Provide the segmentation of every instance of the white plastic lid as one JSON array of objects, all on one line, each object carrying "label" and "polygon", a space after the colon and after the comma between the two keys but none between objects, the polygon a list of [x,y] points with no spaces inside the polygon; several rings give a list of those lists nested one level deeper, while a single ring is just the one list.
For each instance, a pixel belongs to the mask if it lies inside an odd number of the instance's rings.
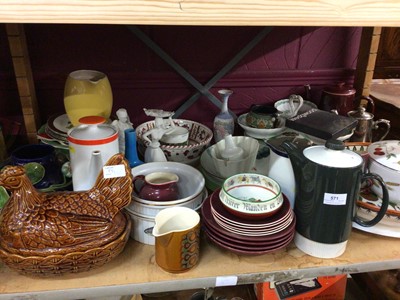
[{"label": "white plastic lid", "polygon": [[343,142],[336,140],[328,140],[325,145],[321,145],[313,146],[304,149],[303,153],[305,157],[314,162],[318,164],[330,167],[341,168],[351,168],[356,167],[362,165],[363,161],[362,157],[358,154],[350,150],[344,149],[344,145]]}]

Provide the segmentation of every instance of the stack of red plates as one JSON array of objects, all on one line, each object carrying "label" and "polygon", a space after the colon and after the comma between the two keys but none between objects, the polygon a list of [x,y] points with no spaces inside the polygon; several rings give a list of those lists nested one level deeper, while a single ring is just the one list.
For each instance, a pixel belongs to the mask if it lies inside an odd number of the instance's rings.
[{"label": "stack of red plates", "polygon": [[214,243],[223,248],[239,254],[252,255],[264,254],[270,252],[286,247],[293,239],[295,230],[295,215],[288,200],[285,195],[283,204],[277,213],[272,216],[261,219],[253,220],[243,219],[230,213],[224,206],[220,200],[219,195],[220,189],[216,189],[204,202],[201,209],[202,217],[202,223],[206,236]]}]

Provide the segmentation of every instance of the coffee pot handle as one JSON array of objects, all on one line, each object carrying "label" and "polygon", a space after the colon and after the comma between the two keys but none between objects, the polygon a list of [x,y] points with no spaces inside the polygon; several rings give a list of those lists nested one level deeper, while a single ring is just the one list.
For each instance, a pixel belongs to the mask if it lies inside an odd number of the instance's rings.
[{"label": "coffee pot handle", "polygon": [[367,173],[362,175],[362,181],[368,180],[368,179],[377,181],[381,187],[382,189],[382,203],[380,209],[377,214],[373,219],[366,221],[368,220],[363,220],[361,219],[357,216],[355,216],[354,221],[358,224],[364,227],[370,227],[375,225],[382,220],[382,219],[385,215],[387,211],[389,203],[389,199],[388,190],[385,183],[382,178],[378,175],[374,173]]},{"label": "coffee pot handle", "polygon": [[375,114],[375,105],[374,101],[371,97],[361,95],[363,96],[358,97],[356,102],[355,105],[356,108],[360,106],[362,100],[366,100],[367,103],[366,110],[367,111],[373,114]]},{"label": "coffee pot handle", "polygon": [[390,122],[389,120],[383,119],[378,119],[378,120],[374,122],[374,124],[373,129],[377,129],[379,128],[379,124],[383,124],[381,125],[386,126],[386,130],[382,136],[378,139],[377,140],[377,141],[381,141],[386,137],[389,132],[391,127]]}]

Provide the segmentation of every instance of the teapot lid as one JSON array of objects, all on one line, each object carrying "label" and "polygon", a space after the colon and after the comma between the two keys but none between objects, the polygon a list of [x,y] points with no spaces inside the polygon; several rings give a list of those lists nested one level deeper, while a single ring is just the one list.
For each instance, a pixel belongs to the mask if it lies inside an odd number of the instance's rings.
[{"label": "teapot lid", "polygon": [[346,85],[344,82],[340,82],[335,85],[336,86],[331,86],[324,88],[324,92],[335,95],[344,96],[354,95],[356,92],[356,91],[352,86]]},{"label": "teapot lid", "polygon": [[318,164],[323,165],[328,167],[339,168],[350,168],[357,167],[362,165],[363,161],[362,157],[358,154],[350,150],[346,149],[344,143],[338,140],[327,140],[325,145],[319,145],[306,148],[303,152],[304,156],[308,159]]},{"label": "teapot lid", "polygon": [[103,123],[107,120],[103,117],[95,116],[82,117],[84,118],[79,119],[80,125],[74,127],[68,131],[68,141],[78,144],[83,144],[90,143],[90,145],[105,144],[113,141],[118,138],[118,133],[117,129],[113,126],[108,124]]},{"label": "teapot lid", "polygon": [[366,108],[361,105],[356,109],[358,110],[355,110],[348,112],[348,116],[353,118],[367,120],[373,119],[374,115],[368,112],[366,112]]}]

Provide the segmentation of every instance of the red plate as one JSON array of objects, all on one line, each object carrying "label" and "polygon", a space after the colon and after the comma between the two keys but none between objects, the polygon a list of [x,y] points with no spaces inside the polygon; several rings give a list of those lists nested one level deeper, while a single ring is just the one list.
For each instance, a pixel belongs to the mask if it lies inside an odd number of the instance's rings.
[{"label": "red plate", "polygon": [[281,249],[285,247],[291,243],[293,239],[294,235],[294,231],[290,236],[285,239],[280,242],[282,243],[275,244],[269,247],[264,248],[254,247],[241,247],[237,245],[232,244],[223,242],[222,240],[218,239],[213,236],[209,234],[207,234],[208,239],[220,247],[240,255],[260,255],[270,253]]},{"label": "red plate", "polygon": [[219,190],[213,192],[210,196],[210,203],[212,212],[217,214],[231,225],[248,229],[249,228],[267,228],[274,227],[285,221],[289,217],[291,208],[290,207],[290,203],[287,197],[283,194],[284,201],[280,209],[273,216],[267,217],[260,219],[243,219],[230,213],[225,207],[221,201],[219,197]]},{"label": "red plate", "polygon": [[216,223],[212,214],[210,202],[211,196],[204,201],[201,210],[202,222],[208,227],[224,236],[227,236],[236,240],[244,241],[263,242],[271,241],[275,240],[280,239],[285,236],[290,232],[294,230],[295,226],[295,218],[293,221],[288,227],[281,231],[277,233],[269,235],[261,236],[250,236],[237,234],[226,230]]}]

